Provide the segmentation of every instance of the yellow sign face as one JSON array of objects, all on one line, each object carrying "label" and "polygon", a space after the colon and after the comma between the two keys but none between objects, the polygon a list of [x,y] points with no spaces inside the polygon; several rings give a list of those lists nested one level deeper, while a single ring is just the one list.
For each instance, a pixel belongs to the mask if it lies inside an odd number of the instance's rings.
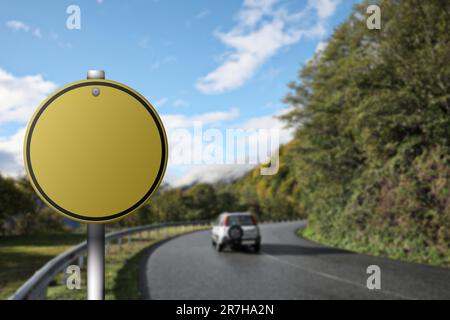
[{"label": "yellow sign face", "polygon": [[144,97],[132,89],[122,84],[107,80],[84,80],[67,85],[51,95],[40,105],[30,121],[25,138],[24,155],[26,169],[31,182],[38,195],[52,208],[70,218],[78,221],[103,223],[123,218],[143,205],[158,187],[164,175],[167,163],[168,149],[166,134],[162,123],[156,111]]}]

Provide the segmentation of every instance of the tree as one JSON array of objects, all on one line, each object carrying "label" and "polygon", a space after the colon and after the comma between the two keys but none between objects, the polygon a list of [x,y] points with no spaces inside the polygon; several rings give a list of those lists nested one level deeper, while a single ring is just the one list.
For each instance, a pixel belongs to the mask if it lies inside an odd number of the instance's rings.
[{"label": "tree", "polygon": [[[309,225],[316,234],[330,243],[368,247],[399,256],[413,252],[415,259],[442,258],[449,254],[450,234],[450,203],[443,200],[449,198],[450,174],[448,176],[450,141],[450,5],[448,1],[386,1],[379,1],[383,18],[382,30],[369,30],[365,23],[365,10],[367,1],[356,7],[351,16],[332,35],[325,50],[317,55],[301,70],[298,81],[290,84],[290,92],[285,101],[295,109],[281,117],[291,126],[297,129],[292,152],[294,160],[290,166],[300,189],[301,199],[309,216]],[[392,247],[391,242],[400,244]],[[403,247],[412,249],[404,252]]]},{"label": "tree", "polygon": [[13,223],[6,227],[5,223],[7,220],[11,221],[13,217],[31,210],[32,204],[28,196],[18,188],[16,181],[10,178],[5,178],[0,175],[0,221],[3,225],[0,231],[3,233],[11,233],[11,230],[7,230],[15,225]]},{"label": "tree", "polygon": [[5,217],[12,216],[19,213],[24,212],[30,209],[31,205],[29,200],[24,193],[17,188],[16,183],[13,179],[5,178],[0,175],[0,218],[4,219]]},{"label": "tree", "polygon": [[201,184],[197,184],[192,187],[185,193],[188,198],[188,206],[191,211],[196,211],[196,216],[200,219],[210,219],[214,217],[218,214],[220,210],[218,204],[216,194],[214,189],[211,185],[202,183]]}]

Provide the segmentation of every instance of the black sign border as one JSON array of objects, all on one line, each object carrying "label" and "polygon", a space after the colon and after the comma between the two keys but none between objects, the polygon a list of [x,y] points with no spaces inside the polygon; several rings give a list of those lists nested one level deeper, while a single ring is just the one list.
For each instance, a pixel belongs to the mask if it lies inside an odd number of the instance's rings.
[{"label": "black sign border", "polygon": [[[29,174],[35,186],[39,192],[52,207],[69,216],[82,221],[103,222],[114,220],[126,215],[141,206],[151,195],[155,190],[161,181],[164,173],[167,161],[167,139],[161,121],[149,103],[134,92],[126,88],[114,83],[98,81],[88,81],[86,82],[78,83],[63,89],[52,96],[39,110],[33,119],[26,138],[26,163]],[[101,217],[88,217],[74,213],[63,208],[53,201],[43,190],[36,179],[31,163],[30,151],[32,135],[37,122],[42,114],[50,104],[60,96],[69,91],[82,87],[95,85],[96,86],[105,86],[114,88],[122,91],[132,96],[142,104],[152,117],[157,127],[160,136],[162,149],[160,165],[156,178],[147,193],[137,202],[126,210],[112,215]]]}]

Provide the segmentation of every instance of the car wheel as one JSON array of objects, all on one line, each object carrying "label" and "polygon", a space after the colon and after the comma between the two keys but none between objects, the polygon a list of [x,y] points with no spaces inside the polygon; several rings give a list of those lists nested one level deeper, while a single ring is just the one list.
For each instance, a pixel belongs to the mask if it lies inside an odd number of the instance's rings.
[{"label": "car wheel", "polygon": [[216,245],[216,243],[213,239],[211,242],[213,247],[217,246]]},{"label": "car wheel", "polygon": [[260,242],[256,242],[253,246],[253,248],[255,252],[255,253],[259,253],[260,251]]},{"label": "car wheel", "polygon": [[216,243],[216,249],[219,253],[220,252],[223,250],[223,245],[219,243]]}]

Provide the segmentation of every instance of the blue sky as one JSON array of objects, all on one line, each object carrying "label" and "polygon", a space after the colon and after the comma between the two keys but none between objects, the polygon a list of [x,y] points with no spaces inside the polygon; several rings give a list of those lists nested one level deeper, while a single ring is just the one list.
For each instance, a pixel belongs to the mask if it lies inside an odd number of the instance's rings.
[{"label": "blue sky", "polygon": [[[0,6],[0,37],[2,45],[0,52],[0,173],[14,176],[23,172],[21,154],[23,130],[33,111],[44,97],[60,86],[85,78],[87,69],[104,69],[108,79],[124,83],[136,89],[155,105],[169,132],[178,126],[189,126],[195,119],[220,129],[239,126],[278,127],[283,131],[282,124],[272,117],[287,108],[281,101],[287,92],[287,83],[295,79],[301,66],[311,58],[318,48],[323,46],[335,27],[347,17],[357,0],[299,0],[295,1],[257,0],[190,1],[174,0],[134,0],[130,1],[108,0],[80,1],[1,1]],[[209,175],[208,170],[223,175],[230,169],[211,166],[170,165],[166,180],[174,185],[200,180]],[[66,27],[67,7],[72,4],[79,5],[81,12],[81,30],[70,30]],[[287,129],[281,133],[280,143],[288,142],[291,133]]]}]

